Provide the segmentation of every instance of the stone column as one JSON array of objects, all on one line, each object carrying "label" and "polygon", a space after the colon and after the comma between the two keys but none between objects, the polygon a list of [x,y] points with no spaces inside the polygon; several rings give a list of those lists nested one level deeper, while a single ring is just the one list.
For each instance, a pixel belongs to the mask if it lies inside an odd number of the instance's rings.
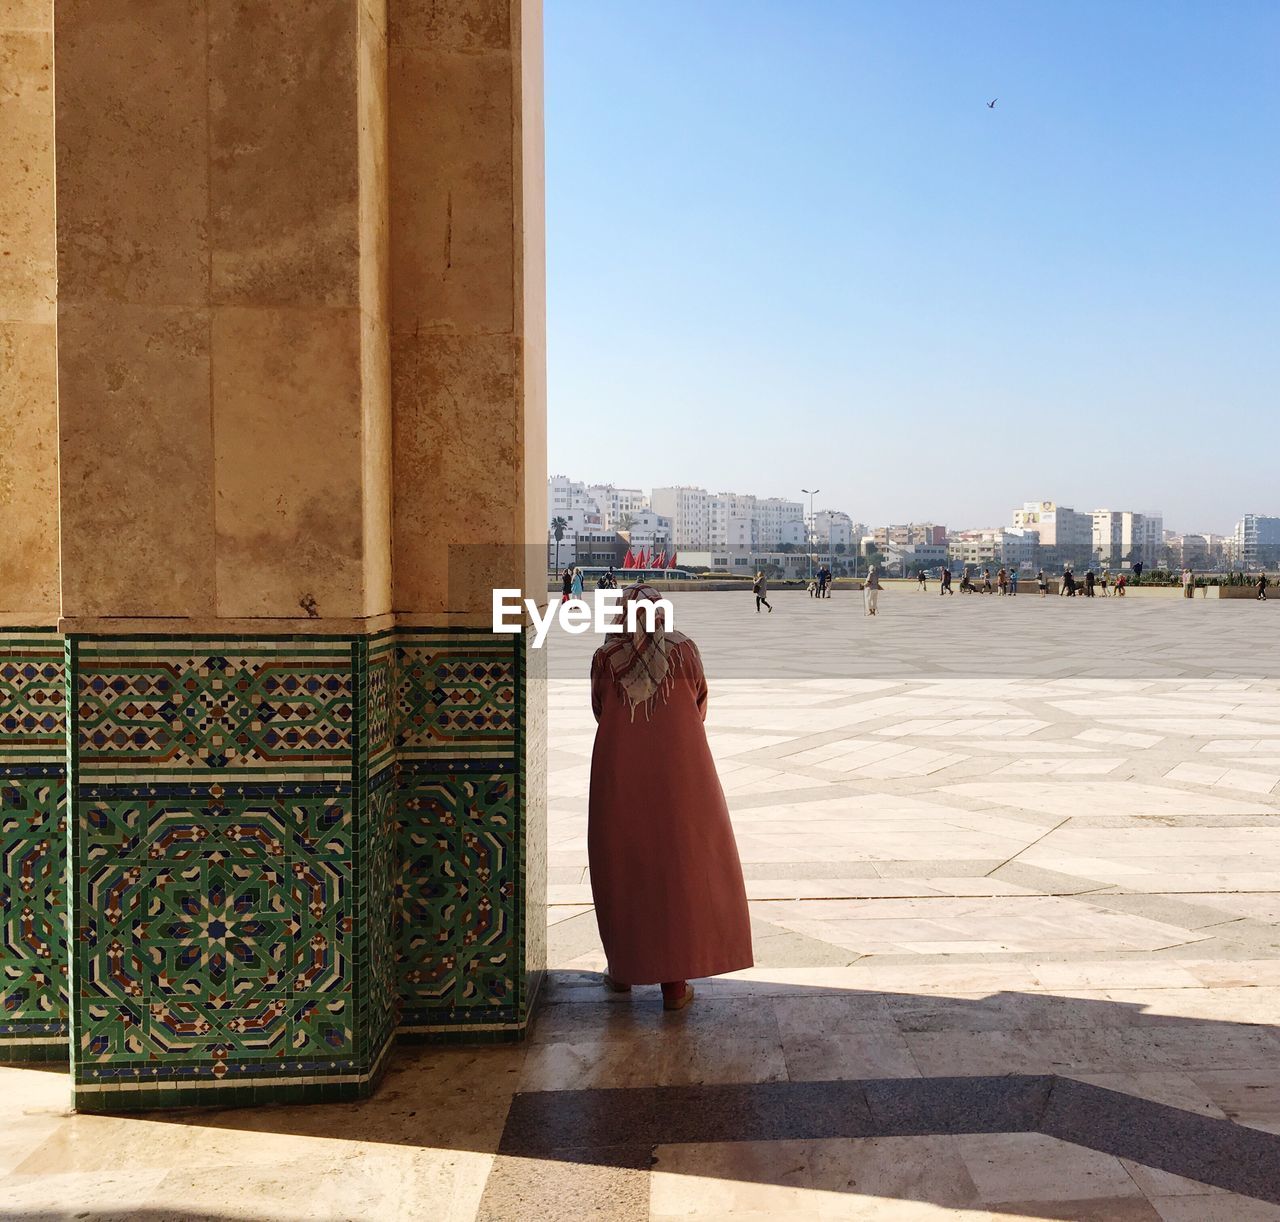
[{"label": "stone column", "polygon": [[[24,331],[14,452],[28,499],[0,499],[1,545],[24,630],[0,641],[0,884],[7,889],[0,1039],[30,1056],[64,1047],[69,1016],[75,1106],[85,1110],[353,1096],[371,1089],[395,1029],[441,1038],[520,1038],[545,960],[545,685],[539,655],[489,629],[489,590],[500,584],[544,594],[545,454],[540,9],[536,0],[394,0],[391,24],[380,0],[56,0],[57,411],[53,396],[53,205],[13,189],[40,181],[24,160],[0,190],[0,204],[25,218],[0,260],[5,307]],[[48,20],[12,91],[29,130],[4,155],[49,151]],[[40,479],[59,494],[41,517]]]},{"label": "stone column", "polygon": [[0,7],[0,923],[0,1059],[44,1059],[66,1055],[65,840],[65,726],[63,714],[63,643],[54,633],[59,611],[58,537],[52,0],[10,0]]},{"label": "stone column", "polygon": [[70,663],[72,1053],[75,1105],[87,1109],[354,1095],[370,1088],[394,1025],[386,913],[390,900],[390,448],[386,194],[385,11],[361,0],[131,0],[57,0],[57,182],[62,610]]},{"label": "stone column", "polygon": [[400,878],[394,934],[403,1031],[430,1036],[515,1038],[525,1029],[545,960],[545,667],[521,639],[491,633],[491,589],[520,587],[545,599],[545,317],[541,3],[535,0],[391,0],[389,26],[392,413],[395,445],[393,543],[400,685],[397,765]]}]

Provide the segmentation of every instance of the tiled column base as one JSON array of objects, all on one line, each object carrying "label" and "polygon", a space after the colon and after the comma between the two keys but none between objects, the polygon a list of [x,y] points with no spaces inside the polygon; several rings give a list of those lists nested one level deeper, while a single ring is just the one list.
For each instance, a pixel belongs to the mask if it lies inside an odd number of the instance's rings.
[{"label": "tiled column base", "polygon": [[525,925],[530,836],[536,845],[541,796],[529,793],[525,766],[527,673],[523,639],[477,632],[400,629],[396,639],[396,803],[400,868],[396,888],[394,937],[402,1033],[440,1041],[505,1041],[523,1038],[541,964],[529,961]]},{"label": "tiled column base", "polygon": [[0,657],[0,795],[4,929],[0,1059],[66,1056],[69,1025],[75,1105],[90,1110],[354,1097],[370,1090],[395,1031],[433,1040],[500,1041],[523,1037],[543,963],[542,911],[527,904],[542,888],[546,843],[539,744],[546,694],[520,638],[414,629],[362,637],[62,639],[52,634],[9,634]]},{"label": "tiled column base", "polygon": [[0,1003],[0,1061],[65,1060],[67,1053],[67,1016],[65,762],[66,758],[64,654],[63,639],[50,631],[0,629]]},{"label": "tiled column base", "polygon": [[69,650],[71,682],[71,923],[73,942],[72,1067],[75,1106],[85,1110],[349,1098],[369,1091],[390,1036],[389,942],[380,932],[390,892],[386,685],[369,667],[387,654],[379,639],[72,639]]}]

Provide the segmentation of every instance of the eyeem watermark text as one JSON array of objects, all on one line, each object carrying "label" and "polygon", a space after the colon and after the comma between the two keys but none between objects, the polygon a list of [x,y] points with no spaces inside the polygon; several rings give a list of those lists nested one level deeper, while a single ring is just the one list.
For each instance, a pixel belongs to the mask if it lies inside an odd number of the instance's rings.
[{"label": "eyeem watermark text", "polygon": [[622,591],[615,589],[595,590],[591,602],[584,599],[571,599],[557,603],[549,603],[543,612],[533,598],[521,598],[521,590],[514,588],[497,588],[492,591],[492,631],[496,633],[517,634],[524,630],[523,618],[526,611],[534,629],[533,648],[542,648],[554,620],[565,632],[576,635],[592,630],[600,634],[635,632],[639,624],[647,631],[656,629],[660,611],[667,630],[674,629],[674,607],[668,599],[634,600],[627,604],[624,618],[622,606]]}]

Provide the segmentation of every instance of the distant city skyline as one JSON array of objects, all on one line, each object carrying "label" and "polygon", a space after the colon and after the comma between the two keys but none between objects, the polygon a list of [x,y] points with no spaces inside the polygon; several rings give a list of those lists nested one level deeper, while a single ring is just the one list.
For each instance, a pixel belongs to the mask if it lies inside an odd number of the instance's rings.
[{"label": "distant city skyline", "polygon": [[[1006,498],[1003,505],[989,520],[975,521],[962,520],[955,515],[909,512],[891,517],[879,517],[863,512],[857,504],[835,503],[820,493],[814,499],[813,512],[820,517],[825,512],[840,512],[872,528],[896,524],[935,522],[955,532],[991,529],[1008,525],[1019,508],[1032,501],[1047,499],[1082,513],[1113,509],[1160,515],[1166,531],[1173,533],[1230,536],[1245,517],[1263,512],[1251,505],[1230,515],[1226,529],[1213,530],[1194,525],[1170,524],[1160,505],[1134,505],[1117,497],[1094,504],[1062,497],[1028,497],[1021,500]],[[593,479],[591,474],[553,469],[548,474],[548,482],[563,478],[594,488],[611,488],[640,491],[648,498],[655,488],[687,487],[702,490],[714,496],[735,495],[792,501],[803,506],[805,517],[809,514],[810,497],[798,491],[793,494],[768,482],[733,488],[713,486],[705,480],[674,481],[669,479],[651,483],[617,478]]]},{"label": "distant city skyline", "polygon": [[1280,7],[1258,3],[1040,6],[907,0],[900,4],[730,0],[632,5],[553,0],[547,6],[549,466],[554,473],[624,468],[640,486],[693,482],[714,489],[759,488],[794,498],[817,485],[823,504],[881,523],[918,518],[975,526],[1006,521],[1009,506],[1046,495],[1077,506],[1159,507],[1173,529],[1227,534],[1243,512],[1279,513],[1280,387],[1280,159],[1275,154],[1280,75],[1274,71]]}]

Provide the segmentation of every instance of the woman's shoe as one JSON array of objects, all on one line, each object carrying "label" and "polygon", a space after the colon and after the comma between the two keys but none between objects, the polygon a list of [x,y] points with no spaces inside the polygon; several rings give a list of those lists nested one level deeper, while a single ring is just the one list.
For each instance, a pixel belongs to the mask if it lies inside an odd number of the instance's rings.
[{"label": "woman's shoe", "polygon": [[632,985],[619,982],[614,979],[606,972],[603,977],[604,986],[611,992],[616,993],[629,993]]},{"label": "woman's shoe", "polygon": [[678,1011],[690,1004],[694,996],[694,987],[686,982],[682,994],[669,993],[667,988],[663,987],[663,1008],[667,1011]]}]

